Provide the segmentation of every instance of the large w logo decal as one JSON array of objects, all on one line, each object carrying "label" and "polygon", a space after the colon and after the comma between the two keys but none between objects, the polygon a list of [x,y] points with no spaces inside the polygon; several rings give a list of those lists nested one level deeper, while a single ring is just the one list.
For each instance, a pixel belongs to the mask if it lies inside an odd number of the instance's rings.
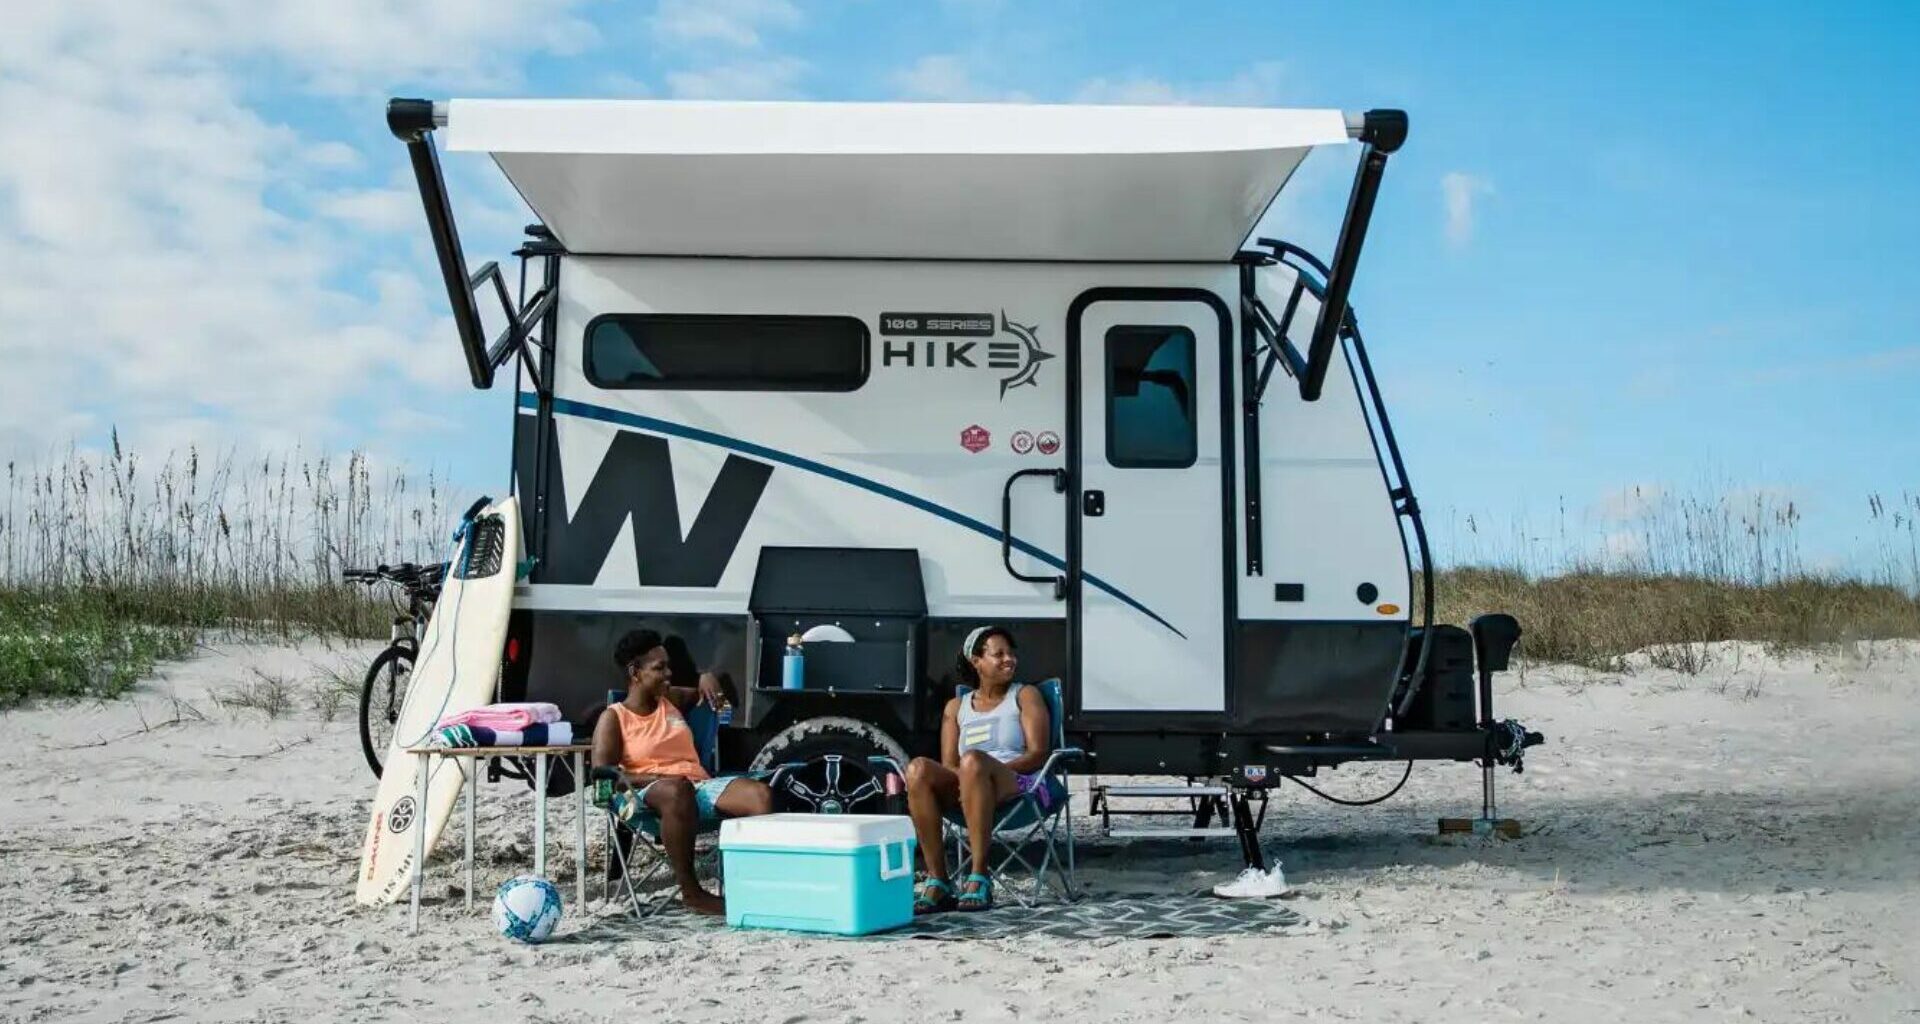
[{"label": "large w logo decal", "polygon": [[[571,518],[566,513],[569,503],[555,432],[550,432],[547,445],[546,533],[544,553],[532,576],[534,582],[558,584],[593,584],[606,561],[622,526],[630,517],[640,584],[651,586],[717,587],[772,472],[771,465],[729,454],[690,527],[683,533],[667,439],[623,430],[616,434]],[[530,419],[516,431],[516,474],[521,494],[540,493],[533,476],[533,431]]]}]

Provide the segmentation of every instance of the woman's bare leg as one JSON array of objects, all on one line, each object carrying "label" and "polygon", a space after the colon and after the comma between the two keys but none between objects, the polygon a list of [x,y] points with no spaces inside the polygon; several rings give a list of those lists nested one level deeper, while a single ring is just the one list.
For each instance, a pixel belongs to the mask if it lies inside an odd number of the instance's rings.
[{"label": "woman's bare leg", "polygon": [[735,818],[765,815],[773,812],[773,792],[767,784],[756,779],[734,778],[714,802],[714,808],[723,818]]},{"label": "woman's bare leg", "polygon": [[724,902],[700,886],[694,868],[694,846],[697,829],[697,808],[692,784],[684,778],[673,777],[658,779],[645,789],[644,800],[659,820],[661,842],[681,891],[683,903],[695,913],[717,915],[724,912]]},{"label": "woman's bare leg", "polygon": [[921,756],[912,760],[906,767],[905,777],[909,814],[913,822],[924,865],[930,878],[945,880],[948,875],[944,852],[943,817],[946,810],[960,804],[961,795],[960,777],[939,762]]},{"label": "woman's bare leg", "polygon": [[1001,803],[1018,793],[1018,778],[1004,763],[980,751],[971,751],[962,756],[959,773],[960,804],[966,821],[974,874],[990,874],[990,838],[997,809]]}]

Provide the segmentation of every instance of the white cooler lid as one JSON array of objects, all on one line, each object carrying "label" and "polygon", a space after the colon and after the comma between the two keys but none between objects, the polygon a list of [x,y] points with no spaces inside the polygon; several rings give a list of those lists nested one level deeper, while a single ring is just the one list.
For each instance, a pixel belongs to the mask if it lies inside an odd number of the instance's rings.
[{"label": "white cooler lid", "polygon": [[720,842],[721,849],[751,847],[789,847],[827,849],[851,849],[897,842],[913,837],[911,819],[897,815],[840,815],[787,813],[724,820],[721,825]]}]

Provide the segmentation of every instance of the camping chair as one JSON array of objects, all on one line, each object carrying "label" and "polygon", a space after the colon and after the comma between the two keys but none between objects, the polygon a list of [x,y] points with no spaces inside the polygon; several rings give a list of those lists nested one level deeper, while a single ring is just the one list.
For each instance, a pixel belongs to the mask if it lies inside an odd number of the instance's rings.
[{"label": "camping chair", "polygon": [[[1056,798],[1050,807],[1043,807],[1034,793],[1021,793],[996,807],[986,872],[997,890],[1009,893],[1022,906],[1031,907],[1034,901],[1013,886],[1002,886],[1003,880],[1022,870],[1034,879],[1036,892],[1050,889],[1067,902],[1078,898],[1075,874],[1075,853],[1068,782],[1069,766],[1085,758],[1085,751],[1065,745],[1063,686],[1058,678],[1031,684],[1046,700],[1049,716],[1050,754],[1038,773]],[[956,808],[945,815],[944,832],[955,848],[955,878],[973,872],[964,816]],[[964,700],[973,690],[969,687],[958,687],[955,695]],[[875,762],[891,763],[891,759],[875,758]]]},{"label": "camping chair", "polygon": [[[590,769],[590,778],[595,784],[593,803],[603,811],[609,862],[603,904],[612,900],[614,881],[619,880],[637,917],[644,916],[663,902],[658,893],[643,901],[638,891],[671,866],[660,840],[658,817],[644,806],[629,820],[622,820],[615,811],[611,787],[601,787],[598,783],[619,781],[619,770],[612,766],[601,766]],[[701,702],[683,711],[702,767],[712,776],[719,776],[719,719],[714,709]],[[794,766],[783,765],[770,772],[742,773],[742,777],[774,782]],[[608,691],[608,706],[625,699],[626,690]],[[699,836],[718,834],[718,823],[700,825]],[[701,858],[696,847],[696,867]]]}]

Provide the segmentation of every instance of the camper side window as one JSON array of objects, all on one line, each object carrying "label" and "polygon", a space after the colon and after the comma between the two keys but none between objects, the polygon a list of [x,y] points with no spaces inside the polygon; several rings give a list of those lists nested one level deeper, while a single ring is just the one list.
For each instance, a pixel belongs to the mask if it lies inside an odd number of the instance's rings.
[{"label": "camper side window", "polygon": [[1106,332],[1106,451],[1109,464],[1124,468],[1182,468],[1194,465],[1198,454],[1195,412],[1195,336],[1188,328],[1177,326],[1115,326]]},{"label": "camper side window", "polygon": [[868,376],[869,333],[865,324],[856,318],[831,316],[639,315],[604,315],[593,320],[586,330],[585,373],[591,384],[608,389],[735,390],[846,392],[858,389]]}]

